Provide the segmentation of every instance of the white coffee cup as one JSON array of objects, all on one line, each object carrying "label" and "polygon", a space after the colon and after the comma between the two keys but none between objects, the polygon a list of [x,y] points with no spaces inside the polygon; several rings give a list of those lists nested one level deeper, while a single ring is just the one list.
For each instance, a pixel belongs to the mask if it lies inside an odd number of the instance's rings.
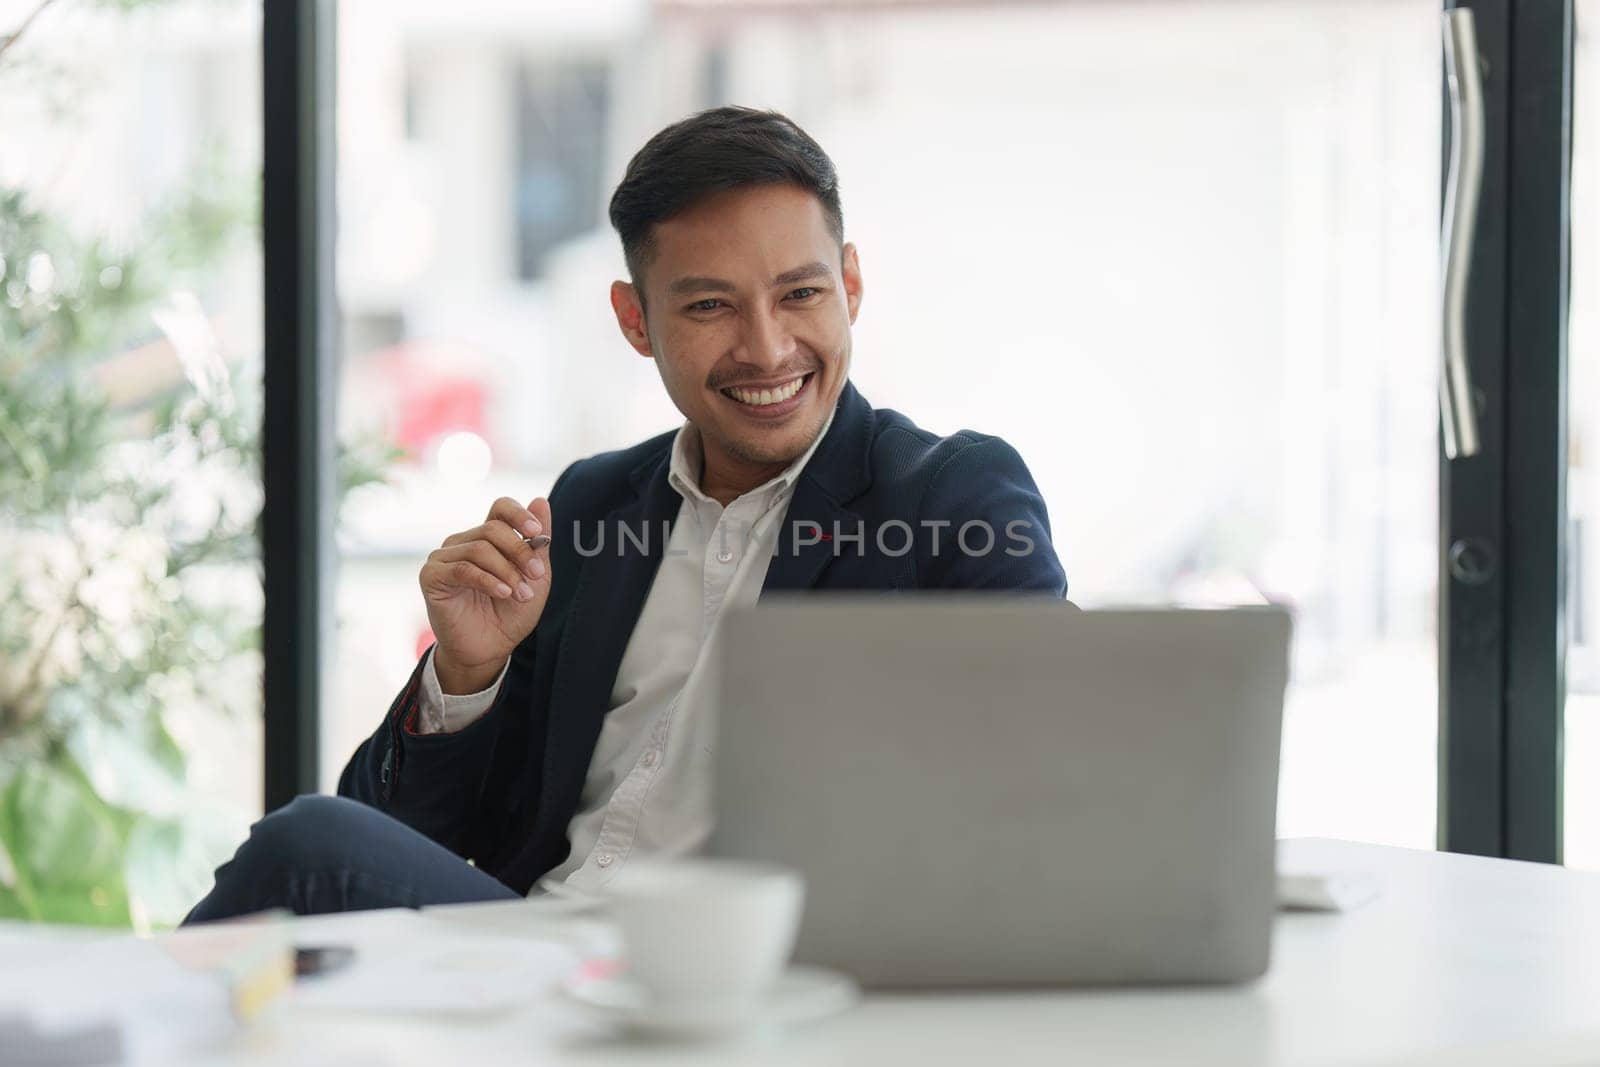
[{"label": "white coffee cup", "polygon": [[733,1014],[748,1010],[770,991],[782,974],[792,953],[803,906],[804,885],[798,872],[780,865],[730,860],[697,858],[671,861],[641,860],[624,869],[603,894],[620,934],[629,974],[654,1005]]}]

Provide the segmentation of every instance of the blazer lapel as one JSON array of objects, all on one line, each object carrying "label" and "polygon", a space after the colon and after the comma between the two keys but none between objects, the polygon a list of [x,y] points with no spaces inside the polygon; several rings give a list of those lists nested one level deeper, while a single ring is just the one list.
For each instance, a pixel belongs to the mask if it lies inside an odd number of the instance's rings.
[{"label": "blazer lapel", "polygon": [[774,557],[771,561],[762,588],[762,596],[771,591],[801,590],[813,587],[826,567],[835,557],[837,533],[854,534],[860,521],[859,516],[837,504],[825,494],[816,481],[803,476],[799,479],[778,536]]},{"label": "blazer lapel", "polygon": [[861,495],[871,485],[870,460],[872,409],[848,381],[840,397],[832,425],[799,477],[777,541],[776,556],[770,563],[761,593],[813,588],[829,562],[836,558],[838,534],[853,535],[859,532],[860,515],[843,506]]},{"label": "blazer lapel", "polygon": [[[666,481],[667,456],[644,463],[629,476],[638,497],[610,513],[603,522],[605,542],[601,551],[583,562],[567,626],[561,639],[553,678],[536,833],[543,830],[552,814],[554,798],[580,789],[607,708],[617,671],[664,552],[666,540],[682,500]],[[643,553],[635,543],[620,540],[623,527],[648,537]]]}]

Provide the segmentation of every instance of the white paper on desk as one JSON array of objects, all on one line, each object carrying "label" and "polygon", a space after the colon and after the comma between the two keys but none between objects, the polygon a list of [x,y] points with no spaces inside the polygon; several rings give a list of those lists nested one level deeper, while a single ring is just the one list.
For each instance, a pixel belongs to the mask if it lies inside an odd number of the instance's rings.
[{"label": "white paper on desk", "polygon": [[1381,885],[1376,877],[1368,872],[1357,871],[1310,872],[1280,871],[1277,876],[1277,896],[1279,908],[1287,910],[1342,912],[1353,910],[1381,896]]},{"label": "white paper on desk", "polygon": [[36,941],[9,940],[0,944],[0,1013],[11,1018],[10,1039],[0,1042],[0,1064],[86,1062],[74,1053],[117,1051],[120,1062],[139,1064],[183,1063],[198,1049],[228,1040],[236,1030],[226,985],[213,976],[184,967],[156,942],[131,938],[49,940],[43,935]]},{"label": "white paper on desk", "polygon": [[556,942],[511,940],[499,942],[481,938],[445,940],[419,932],[414,940],[378,946],[362,945],[347,968],[299,981],[291,1000],[296,1006],[342,1010],[467,1015],[495,1014],[519,1008],[547,997],[553,986],[579,966],[581,958],[573,948]]}]

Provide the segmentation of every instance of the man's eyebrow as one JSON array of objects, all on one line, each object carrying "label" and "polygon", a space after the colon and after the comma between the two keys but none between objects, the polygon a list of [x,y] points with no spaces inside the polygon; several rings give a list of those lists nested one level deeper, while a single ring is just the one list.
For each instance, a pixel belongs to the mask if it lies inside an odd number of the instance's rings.
[{"label": "man's eyebrow", "polygon": [[[728,280],[704,276],[687,276],[673,280],[668,286],[668,294],[679,295],[696,292],[718,292],[731,293],[735,291],[735,285]],[[800,281],[831,277],[830,267],[820,261],[814,261],[781,273],[775,277],[770,285],[774,288],[793,284]]]},{"label": "man's eyebrow", "polygon": [[668,292],[674,295],[702,291],[710,291],[731,293],[735,291],[734,283],[721,279],[702,276],[689,276],[676,279],[668,285]]},{"label": "man's eyebrow", "polygon": [[819,261],[815,261],[790,270],[778,275],[772,282],[772,287],[778,287],[793,284],[800,281],[831,277],[830,267]]}]

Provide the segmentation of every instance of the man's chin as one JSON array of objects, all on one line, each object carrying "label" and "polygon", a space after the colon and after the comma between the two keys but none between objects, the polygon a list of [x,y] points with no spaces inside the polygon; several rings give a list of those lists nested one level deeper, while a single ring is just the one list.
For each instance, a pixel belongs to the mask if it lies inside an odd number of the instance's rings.
[{"label": "man's chin", "polygon": [[742,462],[759,466],[787,466],[804,453],[810,442],[807,441],[797,446],[790,446],[787,442],[781,446],[768,442],[757,443],[746,441],[734,441],[728,451]]},{"label": "man's chin", "polygon": [[721,420],[719,435],[727,452],[747,463],[766,465],[791,463],[809,448],[824,421],[809,410],[801,410],[780,421],[765,426],[736,416],[731,420]]},{"label": "man's chin", "polygon": [[821,427],[808,420],[805,428],[791,426],[780,429],[775,427],[768,434],[752,434],[747,431],[724,436],[728,452],[745,463],[766,466],[787,466],[803,455],[811,445]]}]

